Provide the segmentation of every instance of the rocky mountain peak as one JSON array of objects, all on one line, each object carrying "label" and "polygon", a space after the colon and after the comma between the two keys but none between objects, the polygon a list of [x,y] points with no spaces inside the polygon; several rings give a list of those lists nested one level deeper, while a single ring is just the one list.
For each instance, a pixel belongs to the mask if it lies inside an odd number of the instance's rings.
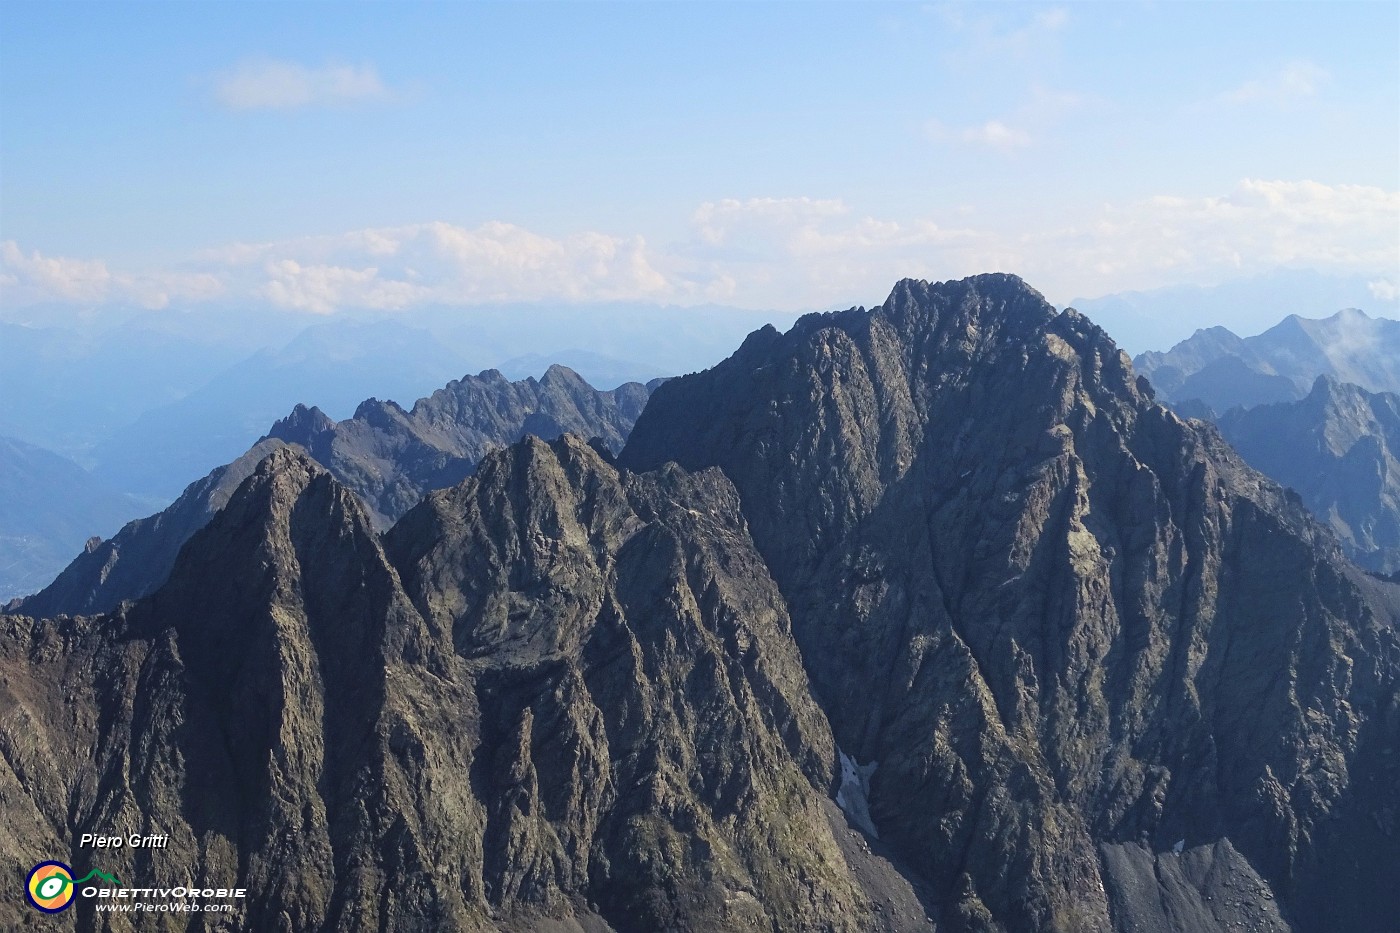
[{"label": "rocky mountain peak", "polygon": [[550,365],[540,379],[540,383],[555,382],[569,384],[587,384],[579,374],[569,367],[556,363]]},{"label": "rocky mountain peak", "polygon": [[[689,471],[717,465],[735,484],[754,539],[789,606],[806,667],[840,744],[858,763],[876,762],[868,810],[878,831],[942,887],[964,886],[962,928],[979,929],[982,909],[1014,928],[1047,929],[1068,909],[1107,919],[1108,905],[1160,871],[1152,852],[1227,839],[1233,848],[1221,858],[1307,900],[1333,881],[1296,874],[1286,854],[1309,847],[1295,818],[1262,807],[1254,793],[1298,755],[1297,736],[1314,729],[1264,672],[1290,671],[1337,717],[1359,700],[1327,682],[1305,644],[1396,646],[1385,614],[1360,618],[1346,605],[1356,591],[1335,544],[1292,497],[1245,466],[1211,428],[1182,421],[1155,403],[1109,336],[1075,311],[1059,314],[1014,276],[990,276],[950,283],[902,282],[882,307],[805,318],[785,335],[757,334],[735,356],[708,372],[675,379],[658,388],[618,460],[638,472],[674,460]],[[1313,833],[1352,820],[1344,781],[1330,784]],[[1223,726],[1214,710],[1238,707],[1269,721],[1268,736]],[[1204,884],[1173,910],[1207,911],[1216,893]],[[999,854],[982,863],[955,854],[988,846]],[[1310,581],[1324,578],[1329,596],[1318,602]]]},{"label": "rocky mountain peak", "polygon": [[285,441],[304,444],[312,438],[332,428],[336,423],[316,406],[311,407],[298,403],[288,415],[275,422],[265,437],[277,438]]},{"label": "rocky mountain peak", "polygon": [[1055,315],[1054,309],[1041,294],[1016,275],[996,273],[979,275],[963,279],[932,283],[923,280],[905,279],[897,283],[881,309],[891,317],[915,319],[952,316],[959,325],[1000,331],[1033,330]]},{"label": "rocky mountain peak", "polygon": [[274,450],[257,463],[251,474],[239,484],[217,517],[221,525],[235,525],[257,516],[259,520],[285,522],[296,505],[319,478],[329,479],[329,472],[298,447],[284,445]]},{"label": "rocky mountain peak", "polygon": [[[984,276],[952,283],[901,282],[882,306],[805,317],[786,333],[764,328],[717,368],[660,385],[614,464],[607,441],[526,438],[477,458],[475,473],[418,501],[380,538],[352,493],[296,450],[277,450],[253,466],[224,509],[185,545],[170,580],[155,595],[96,620],[0,619],[0,847],[11,868],[113,818],[168,827],[173,846],[143,862],[123,851],[108,868],[174,877],[237,878],[254,892],[241,928],[691,931],[1172,931],[1388,929],[1400,907],[1392,866],[1399,863],[1400,589],[1354,569],[1296,499],[1243,464],[1215,431],[1155,405],[1112,340],[1076,311],[1058,313],[1014,276]],[[555,392],[540,381],[464,380],[407,412],[414,443],[349,418],[320,441],[396,458],[483,430],[613,412],[619,395]]]},{"label": "rocky mountain peak", "polygon": [[360,403],[353,414],[352,419],[381,424],[389,423],[398,420],[407,416],[407,412],[396,402],[392,400],[380,400],[376,398],[369,398]]},{"label": "rocky mountain peak", "polygon": [[354,495],[334,481],[327,471],[298,448],[285,445],[265,457],[235,489],[222,509],[184,545],[170,573],[170,581],[157,593],[156,600],[173,598],[205,601],[214,593],[225,592],[229,598],[242,590],[258,591],[260,580],[270,586],[271,575],[299,564],[303,556],[298,550],[308,539],[359,535],[373,541],[375,534]]},{"label": "rocky mountain peak", "polygon": [[47,615],[110,610],[122,600],[145,596],[165,580],[182,543],[224,505],[230,493],[268,453],[284,445],[297,445],[358,496],[378,529],[385,529],[430,490],[450,487],[469,474],[483,455],[529,434],[553,438],[568,430],[595,439],[608,449],[617,450],[648,399],[652,386],[631,383],[600,393],[567,367],[553,367],[542,380],[528,379],[513,383],[494,370],[456,380],[406,411],[394,401],[364,400],[351,418],[336,423],[317,408],[298,405],[244,456],[190,485],[178,500],[162,513],[128,524],[116,537],[77,557],[51,586],[20,604],[28,611]]}]

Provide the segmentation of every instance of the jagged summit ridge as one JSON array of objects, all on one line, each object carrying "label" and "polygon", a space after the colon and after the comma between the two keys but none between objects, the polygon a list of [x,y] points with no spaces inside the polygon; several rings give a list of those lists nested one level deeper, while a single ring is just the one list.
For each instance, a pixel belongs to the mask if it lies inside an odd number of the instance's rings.
[{"label": "jagged summit ridge", "polygon": [[[902,283],[879,309],[807,317],[786,335],[766,334],[711,371],[674,380],[658,389],[618,461],[631,470],[650,470],[669,459],[692,471],[718,465],[736,484],[756,543],[788,602],[808,672],[840,745],[861,762],[877,761],[869,809],[881,833],[943,889],[964,890],[962,923],[977,929],[984,909],[1013,928],[1047,928],[1072,911],[1094,927],[1123,912],[1156,923],[1132,893],[1175,842],[1226,847],[1232,870],[1256,874],[1318,930],[1329,885],[1358,883],[1301,869],[1358,820],[1351,777],[1309,785],[1315,808],[1279,811],[1263,799],[1301,791],[1281,782],[1314,742],[1339,759],[1368,755],[1352,743],[1350,717],[1363,705],[1390,724],[1395,633],[1388,609],[1362,610],[1335,541],[1277,486],[1245,466],[1210,427],[1184,422],[1158,405],[1109,337],[1077,312],[1059,314],[1012,277],[982,277],[951,283]],[[1387,658],[1377,680],[1340,686],[1318,661],[1361,655]],[[1320,703],[1331,726],[1307,719],[1276,685],[1279,670]],[[1179,910],[1211,914],[1211,890],[1183,888]],[[1243,724],[1245,715],[1270,723],[1258,731]]]},{"label": "jagged summit ridge", "polygon": [[[527,929],[573,917],[587,929],[929,929],[915,893],[887,863],[865,851],[860,878],[849,867],[856,850],[831,801],[836,755],[824,717],[811,699],[781,599],[748,540],[733,488],[717,471],[622,475],[586,441],[569,436],[549,444],[530,438],[488,457],[479,475],[420,504],[381,542],[356,498],[303,453],[287,447],[262,460],[218,514],[186,544],[168,582],[157,593],[106,618],[47,622],[5,616],[0,638],[6,755],[0,781],[25,801],[5,812],[7,862],[70,846],[55,827],[91,829],[115,813],[167,829],[171,847],[154,853],[113,852],[102,865],[125,876],[187,872],[238,879],[260,894],[236,921],[240,928]],[[863,886],[873,871],[885,875],[874,894]],[[907,922],[878,915],[898,903]]]},{"label": "jagged summit ridge", "polygon": [[600,437],[604,444],[617,451],[649,394],[648,386],[630,383],[604,393],[594,389],[569,368],[553,364],[541,378],[511,382],[494,369],[453,381],[406,409],[391,401],[365,400],[351,419],[335,423],[316,410],[299,409],[275,425],[267,437],[301,445],[329,468],[363,499],[378,527],[386,528],[431,489],[445,488],[462,480],[488,451],[530,434],[551,438],[567,431]]},{"label": "jagged summit ridge", "polygon": [[[1393,814],[1400,811],[1398,587],[1356,573],[1296,500],[1242,464],[1216,432],[1157,406],[1111,340],[1078,313],[1057,312],[1013,276],[901,283],[881,307],[807,317],[786,334],[761,330],[717,368],[662,385],[616,462],[580,437],[522,441],[487,456],[471,478],[426,497],[380,537],[354,496],[292,451],[262,462],[221,514],[187,544],[169,583],[148,599],[98,620],[3,619],[0,783],[11,863],[34,847],[63,852],[58,826],[91,827],[112,812],[170,822],[180,869],[245,878],[261,893],[241,927],[529,930],[1035,930],[1384,930],[1400,906],[1385,870],[1400,859]],[[851,771],[865,806],[852,807]]]},{"label": "jagged summit ridge", "polygon": [[567,430],[595,438],[615,452],[645,403],[652,386],[629,383],[607,392],[596,391],[574,372],[556,364],[542,377],[513,383],[494,370],[456,380],[406,411],[395,402],[366,399],[351,418],[337,423],[318,408],[299,404],[244,455],[189,486],[177,501],[159,514],[127,524],[117,535],[78,556],[48,588],[20,602],[21,611],[42,616],[109,611],[124,599],[135,599],[150,593],[165,580],[182,543],[216,513],[259,461],[278,446],[293,445],[307,452],[360,498],[376,528],[385,529],[430,490],[451,486],[469,474],[484,454],[528,434],[554,438]]}]

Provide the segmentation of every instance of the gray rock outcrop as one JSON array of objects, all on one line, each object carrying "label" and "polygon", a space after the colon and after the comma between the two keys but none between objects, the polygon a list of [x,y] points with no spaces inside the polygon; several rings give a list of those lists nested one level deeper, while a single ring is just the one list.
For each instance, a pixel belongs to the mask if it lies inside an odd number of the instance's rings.
[{"label": "gray rock outcrop", "polygon": [[[144,599],[89,618],[0,617],[0,855],[13,877],[43,855],[92,866],[76,835],[117,826],[171,833],[169,850],[116,850],[102,867],[136,878],[190,877],[249,887],[247,909],[218,922],[242,930],[1110,931],[1387,930],[1400,912],[1400,635],[1400,586],[1357,571],[1299,500],[1245,464],[1213,429],[1165,410],[1106,335],[1073,311],[1059,314],[1016,277],[994,275],[947,283],[902,281],[882,307],[805,317],[789,332],[758,331],[725,363],[657,388],[620,455],[572,436],[492,452],[462,484],[430,494],[380,536],[359,498],[295,447],[273,451],[181,551],[165,585]],[[85,930],[113,919],[81,904],[63,919]],[[0,902],[0,926],[21,923],[26,907]],[[169,917],[115,919],[155,930]]]}]

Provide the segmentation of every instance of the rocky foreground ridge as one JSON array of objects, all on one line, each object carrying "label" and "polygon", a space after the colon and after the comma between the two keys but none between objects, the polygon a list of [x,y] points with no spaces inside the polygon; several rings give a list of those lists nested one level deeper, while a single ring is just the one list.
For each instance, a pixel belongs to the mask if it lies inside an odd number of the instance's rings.
[{"label": "rocky foreground ridge", "polygon": [[467,477],[486,453],[530,435],[552,439],[568,431],[600,439],[616,453],[656,384],[628,383],[608,391],[596,390],[569,368],[554,365],[538,380],[531,378],[511,382],[494,369],[453,381],[407,410],[392,401],[364,400],[351,418],[336,422],[317,408],[298,405],[243,455],[188,486],[176,501],[157,514],[130,522],[109,540],[93,540],[47,587],[9,607],[14,611],[41,616],[87,614],[114,610],[121,601],[144,597],[165,582],[184,543],[216,514],[262,459],[281,446],[292,445],[306,452],[359,497],[376,528],[382,531],[430,491],[450,486]]},{"label": "rocky foreground ridge", "polygon": [[[1014,276],[984,276],[952,283],[901,282],[881,308],[804,317],[790,332],[757,331],[728,362],[659,387],[618,458],[578,439],[532,440],[489,455],[470,479],[427,497],[381,536],[357,496],[294,448],[273,451],[181,552],[166,584],[145,599],[93,618],[0,617],[0,854],[17,877],[40,857],[66,857],[82,872],[92,858],[72,841],[115,825],[172,835],[169,850],[116,850],[102,867],[133,876],[237,881],[256,894],[235,929],[696,930],[1384,930],[1400,912],[1400,588],[1358,572],[1296,499],[1246,466],[1210,427],[1160,408],[1108,337],[1075,312],[1058,313]],[[86,930],[108,922],[81,905],[63,919]],[[0,906],[0,925],[30,920],[12,901]]]}]

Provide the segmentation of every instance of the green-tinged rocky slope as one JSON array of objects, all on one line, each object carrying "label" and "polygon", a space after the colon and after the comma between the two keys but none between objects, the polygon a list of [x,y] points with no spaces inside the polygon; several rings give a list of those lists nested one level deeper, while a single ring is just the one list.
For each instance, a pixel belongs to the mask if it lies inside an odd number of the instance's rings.
[{"label": "green-tinged rocky slope", "polygon": [[[231,922],[245,930],[844,930],[928,928],[910,884],[859,845],[831,802],[837,760],[826,720],[811,698],[782,600],[748,539],[732,486],[716,471],[623,477],[595,450],[569,437],[550,445],[532,439],[489,458],[478,477],[422,503],[380,544],[356,498],[307,458],[287,447],[271,455],[184,549],[167,584],[151,597],[108,616],[50,621],[13,616],[0,619],[0,792],[3,859],[16,877],[42,856],[144,882],[175,879],[250,889],[254,899]],[[166,850],[77,849],[81,833],[169,832]],[[81,929],[157,927],[170,917],[108,917],[82,899],[63,919]],[[0,908],[0,925],[17,925],[36,916],[12,899]]]},{"label": "green-tinged rocky slope", "polygon": [[144,883],[172,877],[248,887],[247,908],[233,915],[99,915],[87,901],[51,922],[13,900],[0,903],[0,925],[96,929],[643,931],[1139,931],[1384,931],[1400,916],[1400,587],[1358,571],[1297,499],[1244,464],[1212,428],[1162,409],[1110,339],[1076,312],[1058,313],[1016,277],[987,276],[951,283],[901,282],[881,308],[804,317],[789,333],[757,331],[728,362],[657,389],[616,462],[605,444],[528,438],[487,456],[470,479],[427,496],[381,536],[359,497],[293,446],[271,452],[181,551],[163,587],[106,615],[71,618],[0,617],[0,857],[16,879],[42,857],[95,866],[81,832],[169,832],[168,850],[108,850],[99,867]]}]

